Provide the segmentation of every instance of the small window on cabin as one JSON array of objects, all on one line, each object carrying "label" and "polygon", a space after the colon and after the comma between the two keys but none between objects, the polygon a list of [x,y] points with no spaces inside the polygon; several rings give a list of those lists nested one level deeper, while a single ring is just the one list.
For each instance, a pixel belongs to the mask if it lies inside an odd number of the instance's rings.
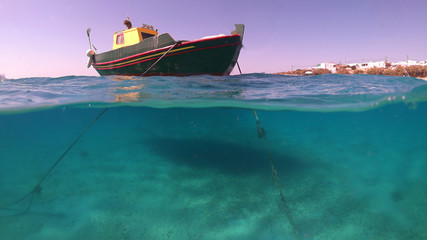
[{"label": "small window on cabin", "polygon": [[124,35],[122,34],[118,34],[116,38],[116,44],[124,44]]},{"label": "small window on cabin", "polygon": [[142,32],[141,32],[143,40],[144,39],[149,38],[155,36],[155,35]]}]

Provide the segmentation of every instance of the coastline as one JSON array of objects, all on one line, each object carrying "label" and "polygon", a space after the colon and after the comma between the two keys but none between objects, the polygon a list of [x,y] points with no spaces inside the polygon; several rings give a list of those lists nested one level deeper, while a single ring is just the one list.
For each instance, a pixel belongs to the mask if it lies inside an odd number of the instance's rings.
[{"label": "coastline", "polygon": [[320,68],[302,69],[298,69],[294,71],[279,72],[275,74],[282,75],[294,75],[298,76],[305,75],[311,75],[334,74],[350,74],[348,75],[357,74],[380,75],[391,76],[403,76],[414,77],[422,80],[427,81],[427,66],[416,65],[408,66],[386,67],[375,67],[364,69],[353,67],[346,65],[337,65],[332,68]]},{"label": "coastline", "polygon": [[[304,75],[295,74],[285,73],[272,73],[278,75],[294,76],[304,76]],[[427,77],[415,77],[415,78],[425,81],[427,81]],[[349,75],[353,75],[351,74],[346,74]],[[305,76],[309,76],[310,75],[305,75]],[[329,73],[332,74],[334,73]],[[368,75],[370,74],[365,74]]]}]

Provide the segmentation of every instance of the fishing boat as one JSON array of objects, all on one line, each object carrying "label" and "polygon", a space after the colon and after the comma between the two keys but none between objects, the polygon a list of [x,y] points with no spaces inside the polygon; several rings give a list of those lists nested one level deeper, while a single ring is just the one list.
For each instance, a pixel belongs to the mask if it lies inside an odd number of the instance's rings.
[{"label": "fishing boat", "polygon": [[235,30],[229,35],[222,34],[218,35],[205,37],[192,41],[174,40],[169,33],[164,33],[159,35],[157,30],[152,26],[144,24],[140,27],[133,28],[128,18],[124,22],[128,29],[114,33],[113,38],[113,50],[101,53],[95,53],[92,49],[92,45],[90,41],[90,28],[87,32],[91,49],[87,50],[88,62],[88,69],[91,65],[102,76],[114,75],[137,76],[184,76],[208,74],[211,75],[229,75],[236,64],[241,49],[244,32],[244,24],[235,24]]}]

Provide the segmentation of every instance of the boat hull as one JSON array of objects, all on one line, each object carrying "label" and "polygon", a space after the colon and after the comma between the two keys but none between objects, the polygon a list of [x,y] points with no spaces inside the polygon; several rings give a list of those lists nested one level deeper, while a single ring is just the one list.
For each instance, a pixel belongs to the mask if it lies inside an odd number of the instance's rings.
[{"label": "boat hull", "polygon": [[[141,76],[142,74],[145,76],[184,76],[208,74],[213,75],[229,75],[236,63],[242,46],[242,41],[243,33],[234,32],[235,34],[223,36],[212,37],[195,41],[175,42],[167,39],[162,41],[160,35],[160,47],[149,50],[143,48],[138,52],[138,46],[126,47],[108,52],[94,55],[94,59],[93,66],[101,76],[112,75]],[[162,44],[170,44],[162,48]],[[158,40],[154,40],[158,45]]]}]

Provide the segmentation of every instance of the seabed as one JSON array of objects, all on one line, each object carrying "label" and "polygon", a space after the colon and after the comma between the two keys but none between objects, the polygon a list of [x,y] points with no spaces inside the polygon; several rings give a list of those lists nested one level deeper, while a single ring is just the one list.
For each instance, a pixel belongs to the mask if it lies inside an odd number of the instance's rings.
[{"label": "seabed", "polygon": [[[427,187],[427,143],[425,139],[427,117],[425,104],[418,105],[418,110],[412,110],[401,104],[361,112],[337,112],[327,113],[284,111],[258,111],[260,121],[267,134],[266,145],[257,136],[255,120],[251,110],[226,108],[190,109],[183,108],[157,109],[142,107],[118,107],[109,109],[69,152],[42,185],[40,194],[35,195],[31,208],[23,215],[4,217],[10,211],[0,211],[0,239],[254,239],[297,239],[284,212],[278,191],[272,179],[268,156],[270,155],[278,174],[283,193],[302,239],[312,240],[329,239],[426,239]],[[2,204],[13,201],[30,191],[51,165],[99,113],[102,109],[90,108],[82,109],[66,107],[27,113],[0,116],[1,145],[0,190]],[[29,202],[23,202],[14,208],[24,209]]]}]

